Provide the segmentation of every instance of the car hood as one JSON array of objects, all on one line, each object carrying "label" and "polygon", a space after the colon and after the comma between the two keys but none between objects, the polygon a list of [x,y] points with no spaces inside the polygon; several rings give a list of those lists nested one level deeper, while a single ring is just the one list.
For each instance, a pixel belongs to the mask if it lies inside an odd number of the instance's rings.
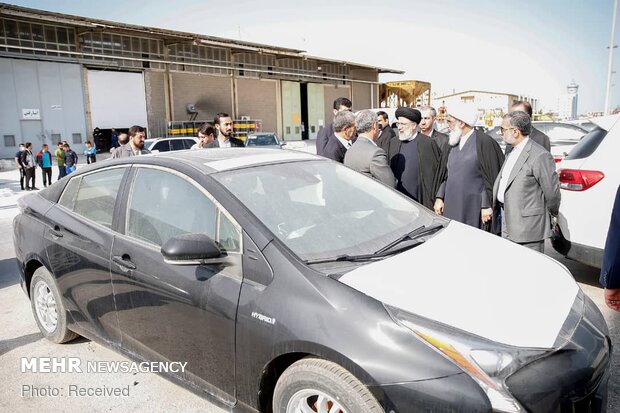
[{"label": "car hood", "polygon": [[423,244],[389,258],[357,268],[343,275],[339,281],[388,305],[455,327],[500,343],[521,347],[552,348],[560,330],[571,309],[579,288],[567,269],[551,258],[506,240],[452,220],[446,228]]}]

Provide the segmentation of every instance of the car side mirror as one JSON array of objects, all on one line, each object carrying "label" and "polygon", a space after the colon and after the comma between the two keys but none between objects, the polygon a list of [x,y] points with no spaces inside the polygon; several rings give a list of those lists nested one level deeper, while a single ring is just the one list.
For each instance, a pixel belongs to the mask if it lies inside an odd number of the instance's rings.
[{"label": "car side mirror", "polygon": [[169,239],[160,249],[166,263],[177,265],[197,265],[205,263],[208,259],[210,263],[215,263],[215,259],[221,259],[223,255],[215,241],[205,234],[195,233],[188,233],[175,236]]}]

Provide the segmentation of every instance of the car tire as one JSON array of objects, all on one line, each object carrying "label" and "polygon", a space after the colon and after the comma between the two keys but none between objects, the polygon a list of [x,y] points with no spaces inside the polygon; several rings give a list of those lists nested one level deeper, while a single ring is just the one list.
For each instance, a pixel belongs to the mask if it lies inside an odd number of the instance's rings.
[{"label": "car tire", "polygon": [[330,361],[313,358],[305,358],[291,365],[280,377],[275,387],[273,399],[273,413],[319,412],[324,413],[330,412],[343,413],[382,413],[383,410],[376,399],[364,385],[352,374],[342,367]]},{"label": "car tire", "polygon": [[67,312],[61,300],[55,280],[45,267],[40,267],[34,272],[30,286],[30,295],[32,311],[37,324],[44,337],[55,343],[65,343],[74,339],[79,336],[67,328]]}]

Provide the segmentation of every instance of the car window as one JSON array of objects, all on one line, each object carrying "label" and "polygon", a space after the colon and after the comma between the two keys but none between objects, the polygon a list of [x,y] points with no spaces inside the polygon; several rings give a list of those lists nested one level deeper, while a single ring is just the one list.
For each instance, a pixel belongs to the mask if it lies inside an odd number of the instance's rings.
[{"label": "car window", "polygon": [[170,150],[168,141],[162,141],[157,143],[153,146],[152,150],[156,150],[160,152],[168,151]]},{"label": "car window", "polygon": [[82,176],[77,177],[73,178],[67,183],[59,200],[59,204],[70,210],[73,210],[74,203],[77,192]]},{"label": "car window", "polygon": [[[81,177],[72,209],[75,213],[111,229],[113,218],[114,208],[118,191],[126,168],[115,168],[89,174]],[[72,196],[67,192],[67,201]],[[68,190],[73,190],[66,187],[65,192]]]},{"label": "car window", "polygon": [[196,142],[193,140],[189,139],[185,139],[183,140],[185,149],[191,149],[191,148]]},{"label": "car window", "polygon": [[185,149],[184,144],[182,139],[172,139],[174,140],[170,140],[170,146],[171,150],[181,150]]},{"label": "car window", "polygon": [[220,213],[220,234],[218,238],[217,227],[218,209],[214,202],[196,185],[184,178],[171,172],[149,168],[139,168],[133,183],[128,208],[126,227],[126,235],[160,246],[173,236],[188,233],[203,233],[215,240],[220,242],[220,247],[227,251],[239,251],[240,243],[240,231],[229,221],[222,219],[225,215]]},{"label": "car window", "polygon": [[565,125],[555,125],[549,129],[546,133],[552,143],[558,143],[564,141],[571,141],[575,142],[585,135],[585,132],[579,129],[572,128]]},{"label": "car window", "polygon": [[569,153],[566,157],[567,160],[574,159],[582,159],[587,157],[591,155],[596,150],[607,134],[605,130],[597,127],[590,132],[575,146],[571,149]]}]

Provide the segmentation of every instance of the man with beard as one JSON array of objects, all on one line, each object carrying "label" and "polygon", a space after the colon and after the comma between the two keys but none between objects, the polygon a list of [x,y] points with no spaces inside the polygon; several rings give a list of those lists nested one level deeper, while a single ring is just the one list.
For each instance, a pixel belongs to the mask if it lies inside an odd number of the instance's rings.
[{"label": "man with beard", "polygon": [[[545,134],[532,126],[530,135],[529,134],[529,138],[544,148],[549,152],[551,147],[549,137]],[[533,113],[532,108],[529,102],[523,101],[517,101],[511,106],[510,111],[511,112],[519,111],[526,112],[531,118]],[[513,149],[513,145],[506,145],[505,153],[506,157]]]},{"label": "man with beard", "polygon": [[395,114],[399,132],[398,138],[390,141],[388,156],[390,161],[390,166],[397,180],[396,189],[432,210],[437,190],[435,177],[440,165],[441,154],[438,146],[431,138],[418,132],[417,127],[421,120],[421,113],[416,109],[403,107],[398,109]]},{"label": "man with beard", "polygon": [[353,140],[356,134],[355,117],[351,111],[342,111],[335,114],[333,125],[333,135],[327,143],[323,151],[323,156],[338,162],[343,163],[348,149],[352,146]]},{"label": "man with beard", "polygon": [[[335,138],[334,132],[333,123],[329,123],[324,128],[320,129],[317,135],[316,144],[317,155],[325,156],[325,149],[328,143]],[[344,111],[352,111],[352,103],[349,99],[344,97],[341,97],[336,99],[333,103],[333,112],[335,117],[337,113]]]},{"label": "man with beard", "polygon": [[137,125],[135,125],[129,128],[129,140],[127,144],[120,146],[113,151],[111,158],[121,158],[149,154],[151,151],[144,149],[145,135],[145,128]]},{"label": "man with beard", "polygon": [[439,148],[442,153],[448,149],[448,136],[434,129],[434,125],[436,116],[436,111],[433,107],[429,106],[424,106],[420,108],[420,110],[422,116],[420,124],[420,131],[427,136],[431,137],[435,142]]},{"label": "man with beard", "polygon": [[387,113],[383,111],[377,111],[377,121],[380,128],[380,133],[375,143],[387,153],[389,150],[389,145],[392,139],[392,138],[396,138],[396,134],[389,122],[389,117]]},{"label": "man with beard", "polygon": [[240,147],[244,147],[243,141],[232,136],[233,130],[233,121],[231,116],[226,113],[218,113],[214,119],[214,123],[215,131],[217,131],[217,138],[206,145],[205,148],[221,148]]},{"label": "man with beard", "polygon": [[450,129],[448,150],[442,153],[441,169],[437,176],[439,187],[434,207],[436,213],[469,225],[498,234],[500,230],[496,211],[492,208],[493,194],[493,186],[504,160],[504,156],[499,145],[494,139],[483,133],[473,128],[478,118],[478,110],[471,106],[461,106],[448,111],[448,125]]}]

